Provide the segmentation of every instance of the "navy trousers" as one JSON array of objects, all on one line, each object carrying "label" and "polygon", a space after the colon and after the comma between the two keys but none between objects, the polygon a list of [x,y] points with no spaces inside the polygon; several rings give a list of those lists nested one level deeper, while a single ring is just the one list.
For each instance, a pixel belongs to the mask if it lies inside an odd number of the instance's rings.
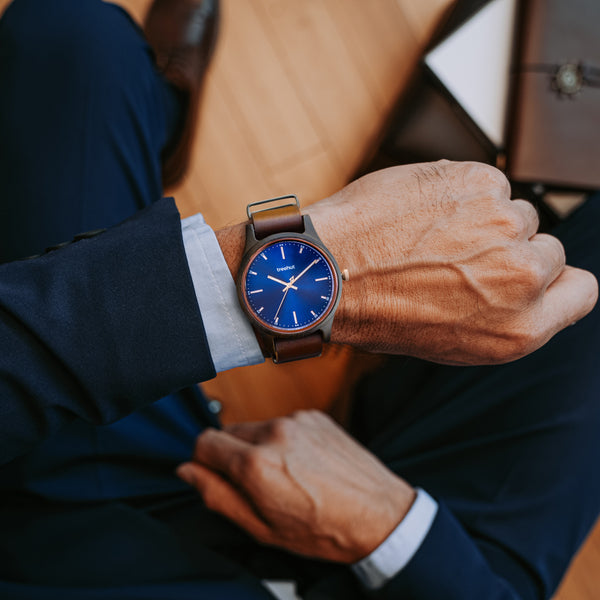
[{"label": "navy trousers", "polygon": [[[412,359],[392,359],[357,389],[354,432],[388,466],[411,483],[423,487],[450,508],[494,568],[508,574],[525,596],[549,596],[593,523],[600,507],[600,482],[595,473],[600,460],[600,421],[598,349],[600,314],[598,309],[526,359],[498,367],[446,367]],[[201,394],[195,388],[172,396],[115,424],[96,429],[78,421],[0,471],[0,597],[19,599],[190,598],[260,598],[269,596],[241,566],[253,554],[261,564],[311,581],[314,597],[361,597],[361,592],[347,571],[260,552],[240,531],[206,512],[193,494],[171,474],[175,465],[189,456],[195,436],[211,419]],[[137,27],[121,9],[97,0],[15,0],[0,23],[0,260],[9,260],[38,252],[81,231],[110,226],[161,196],[160,156],[181,115],[177,95],[155,70],[151,53]],[[600,274],[600,250],[593,234],[600,217],[600,203],[592,200],[554,232],[564,241],[570,262]]]}]

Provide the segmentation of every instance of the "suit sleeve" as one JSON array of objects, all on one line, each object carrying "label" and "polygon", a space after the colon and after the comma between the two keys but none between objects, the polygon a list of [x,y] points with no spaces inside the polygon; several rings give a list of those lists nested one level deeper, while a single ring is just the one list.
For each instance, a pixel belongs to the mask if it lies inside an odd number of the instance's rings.
[{"label": "suit sleeve", "polygon": [[378,591],[371,593],[369,597],[384,600],[407,598],[415,600],[463,600],[476,599],[497,600],[519,600],[539,598],[540,593],[530,575],[501,548],[496,545],[493,540],[474,540],[443,503],[440,503],[437,513],[428,534],[417,552],[403,570]]},{"label": "suit sleeve", "polygon": [[99,425],[110,423],[178,389],[213,377],[215,373],[183,246],[180,219],[173,200],[162,200],[124,223],[93,238],[78,241],[35,259],[0,265],[0,463],[8,462],[76,416]]}]

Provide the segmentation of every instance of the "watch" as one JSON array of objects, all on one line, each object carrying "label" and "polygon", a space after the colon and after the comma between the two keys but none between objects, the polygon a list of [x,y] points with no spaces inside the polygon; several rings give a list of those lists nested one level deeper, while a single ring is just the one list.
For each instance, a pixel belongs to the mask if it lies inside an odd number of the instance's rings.
[{"label": "watch", "polygon": [[[237,282],[239,299],[255,330],[264,354],[277,363],[318,356],[322,353],[323,343],[329,341],[334,315],[340,299],[342,274],[334,258],[319,238],[309,216],[301,214],[298,199],[294,194],[248,204],[247,209],[246,244]],[[265,208],[269,204],[277,205]]]}]

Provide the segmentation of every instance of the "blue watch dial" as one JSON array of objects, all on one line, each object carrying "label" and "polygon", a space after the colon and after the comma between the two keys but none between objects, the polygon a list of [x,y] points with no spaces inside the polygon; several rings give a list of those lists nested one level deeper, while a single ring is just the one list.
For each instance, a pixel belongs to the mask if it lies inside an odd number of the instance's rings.
[{"label": "blue watch dial", "polygon": [[337,280],[331,264],[324,254],[317,248],[300,240],[287,239],[280,241],[276,241],[266,246],[250,261],[244,276],[244,294],[247,306],[258,321],[271,330],[297,332],[310,327],[325,317],[329,309],[336,301]]}]

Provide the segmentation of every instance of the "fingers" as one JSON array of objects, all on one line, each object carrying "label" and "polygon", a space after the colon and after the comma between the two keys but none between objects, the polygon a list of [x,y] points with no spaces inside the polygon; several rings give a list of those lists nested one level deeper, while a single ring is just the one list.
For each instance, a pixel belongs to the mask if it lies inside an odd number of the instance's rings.
[{"label": "fingers", "polygon": [[218,474],[203,466],[196,463],[188,462],[177,467],[176,473],[180,478],[197,490],[208,508],[217,512],[229,519],[259,539],[266,540],[270,531],[268,527],[257,514],[252,506],[248,501],[233,485]]},{"label": "fingers", "polygon": [[240,476],[240,467],[242,460],[253,446],[245,441],[236,437],[225,431],[221,431],[213,429],[208,429],[197,437],[193,456],[194,460],[201,464],[225,474],[231,477],[236,477]]},{"label": "fingers", "polygon": [[574,323],[582,318],[592,310],[598,298],[598,282],[592,273],[584,270],[566,266],[562,272],[547,289],[542,301],[542,318],[544,323],[554,324],[554,328],[550,333],[550,337],[562,329]]},{"label": "fingers", "polygon": [[260,444],[266,440],[269,432],[266,426],[266,422],[246,422],[248,423],[243,423],[228,425],[224,427],[224,431],[235,437],[245,441],[251,444]]},{"label": "fingers", "polygon": [[566,257],[564,248],[561,242],[556,238],[547,234],[536,234],[530,240],[530,245],[537,253],[543,270],[542,275],[547,285],[551,284],[564,270],[566,263]]},{"label": "fingers", "polygon": [[524,221],[527,239],[531,239],[537,232],[539,227],[539,216],[535,207],[528,201],[518,199],[511,201],[511,206],[520,213]]}]

